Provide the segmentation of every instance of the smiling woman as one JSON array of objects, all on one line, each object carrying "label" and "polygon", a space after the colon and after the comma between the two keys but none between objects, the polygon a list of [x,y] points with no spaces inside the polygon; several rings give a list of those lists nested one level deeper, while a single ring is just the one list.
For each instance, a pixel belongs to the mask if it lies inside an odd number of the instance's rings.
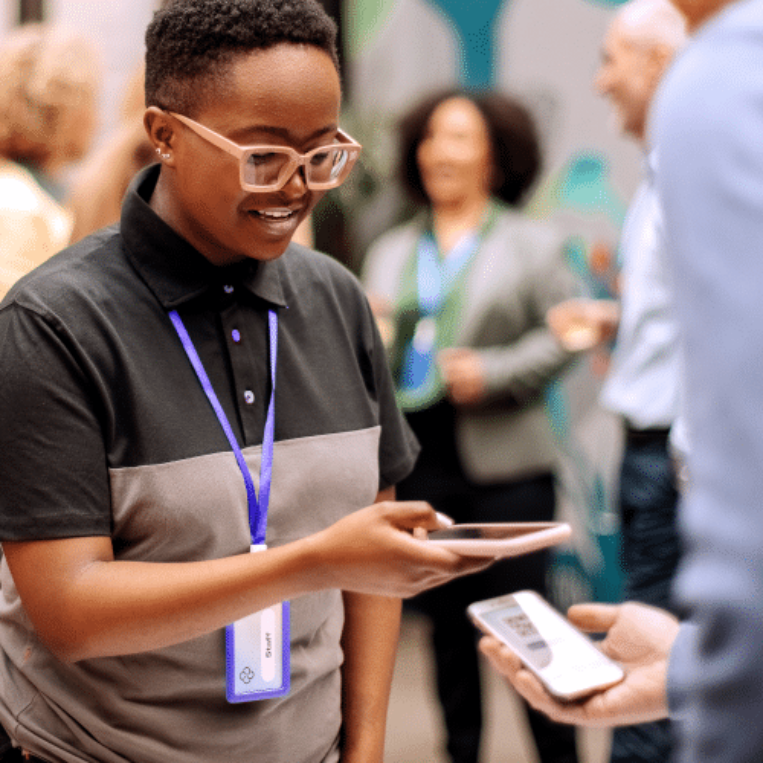
[{"label": "smiling woman", "polygon": [[[0,309],[0,485],[0,603],[0,721],[17,748],[52,763],[130,760],[145,763],[209,763],[232,760],[271,763],[380,763],[400,612],[399,599],[490,564],[418,541],[412,532],[441,526],[434,509],[421,502],[394,503],[394,485],[411,471],[419,448],[396,407],[389,373],[370,309],[358,282],[335,261],[290,241],[320,196],[343,181],[360,149],[338,126],[341,91],[335,53],[335,27],[316,0],[169,0],[147,29],[145,128],[160,161],[138,174],[126,194],[120,223],[87,237],[17,283]],[[272,154],[287,157],[274,183],[241,171],[242,159]]]},{"label": "smiling woman", "polygon": [[[221,144],[272,145],[300,153],[328,146],[336,142],[341,91],[337,70],[331,57],[318,47],[280,44],[234,60],[227,70],[224,83],[213,100],[202,97],[193,110],[195,119],[169,112],[150,102],[146,117],[147,129],[162,159],[163,169],[150,204],[172,227],[217,265],[230,264],[245,258],[270,259],[282,255],[297,228],[326,191],[316,189],[306,182],[305,173],[296,166],[280,187],[255,191],[241,182],[246,173],[233,158],[220,153]],[[219,136],[211,145],[210,132]]]}]

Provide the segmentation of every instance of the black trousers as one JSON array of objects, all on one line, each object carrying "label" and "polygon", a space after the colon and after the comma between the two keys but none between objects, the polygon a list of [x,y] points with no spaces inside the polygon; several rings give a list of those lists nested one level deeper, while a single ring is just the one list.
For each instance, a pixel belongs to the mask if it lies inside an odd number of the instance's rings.
[{"label": "black trousers", "polygon": [[11,748],[11,749],[0,755],[0,763],[47,763],[41,759],[34,756],[25,757],[19,748]]},{"label": "black trousers", "polygon": [[10,738],[4,728],[0,725],[0,763],[46,763],[39,758],[30,755],[27,757],[23,755],[22,751],[18,748],[13,747]]},{"label": "black trousers", "polygon": [[[497,563],[484,572],[458,579],[448,584],[424,593],[408,602],[407,606],[427,615],[432,621],[438,692],[447,732],[447,748],[453,763],[477,763],[482,729],[481,687],[476,646],[478,634],[465,615],[466,607],[475,601],[524,589],[531,589],[546,595],[547,552],[538,552]],[[422,452],[414,472],[396,488],[400,500],[425,500],[458,522],[548,521],[554,518],[555,495],[553,474],[544,474],[512,482],[484,485],[471,482],[463,472],[456,452],[454,436],[454,411],[447,403],[441,403],[433,408],[407,416],[422,445]],[[529,722],[542,763],[577,763],[574,728],[553,723],[527,706]]]}]

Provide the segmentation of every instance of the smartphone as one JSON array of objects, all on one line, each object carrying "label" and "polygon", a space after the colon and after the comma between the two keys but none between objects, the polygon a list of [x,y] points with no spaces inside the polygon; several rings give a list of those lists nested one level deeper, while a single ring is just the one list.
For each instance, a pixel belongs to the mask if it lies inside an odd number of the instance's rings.
[{"label": "smartphone", "polygon": [[571,536],[571,528],[569,524],[560,522],[517,522],[510,523],[459,524],[443,529],[429,532],[426,540],[454,551],[462,555],[475,556],[487,556],[497,558],[512,556],[531,552],[563,542]]},{"label": "smartphone", "polygon": [[497,638],[517,654],[527,668],[536,675],[551,695],[562,701],[577,700],[610,687],[623,680],[625,674],[621,666],[602,653],[588,636],[577,629],[546,601],[533,591],[522,591],[474,603],[467,608],[467,615],[480,630]]}]

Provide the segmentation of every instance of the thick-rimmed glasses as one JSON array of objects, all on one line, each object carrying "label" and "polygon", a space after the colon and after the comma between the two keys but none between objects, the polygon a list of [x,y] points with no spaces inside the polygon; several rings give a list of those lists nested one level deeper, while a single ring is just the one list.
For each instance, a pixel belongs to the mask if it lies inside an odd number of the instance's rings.
[{"label": "thick-rimmed glasses", "polygon": [[304,154],[286,146],[264,145],[241,146],[188,117],[172,112],[168,112],[208,142],[240,160],[240,183],[244,190],[252,192],[271,192],[283,188],[298,168],[303,166],[306,185],[310,190],[327,190],[342,185],[360,155],[361,145],[341,130],[337,131],[337,142],[316,148]]}]

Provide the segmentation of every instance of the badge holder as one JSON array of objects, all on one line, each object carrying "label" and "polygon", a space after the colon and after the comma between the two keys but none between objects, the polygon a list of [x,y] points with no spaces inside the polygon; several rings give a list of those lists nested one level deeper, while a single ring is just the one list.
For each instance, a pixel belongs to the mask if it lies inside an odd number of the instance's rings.
[{"label": "badge holder", "polygon": [[[290,687],[290,613],[289,602],[282,602],[240,619],[226,627],[226,694],[228,702],[234,703],[273,698],[288,694]],[[252,553],[266,549],[265,545],[252,545]]]},{"label": "badge holder", "polygon": [[436,322],[434,317],[426,316],[417,322],[413,336],[405,350],[403,364],[404,371],[401,375],[400,383],[404,389],[414,391],[424,386],[434,368],[434,351],[436,335]]},{"label": "badge holder", "polygon": [[[290,689],[290,602],[281,602],[242,618],[226,627],[226,696],[229,703],[248,702],[287,695]],[[168,313],[189,359],[230,444],[246,485],[252,543],[250,551],[254,553],[266,550],[265,542],[274,445],[274,405],[277,346],[277,315],[274,310],[269,310],[271,393],[263,439],[260,479],[260,495],[258,500],[253,480],[233,431],[182,321],[176,311]]]}]

